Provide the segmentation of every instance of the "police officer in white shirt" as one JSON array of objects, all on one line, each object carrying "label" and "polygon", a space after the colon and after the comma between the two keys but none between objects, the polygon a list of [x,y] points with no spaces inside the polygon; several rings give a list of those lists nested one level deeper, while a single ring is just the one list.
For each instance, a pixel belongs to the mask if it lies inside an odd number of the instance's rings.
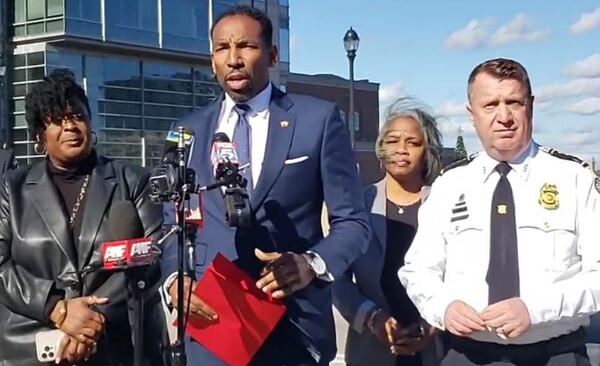
[{"label": "police officer in white shirt", "polygon": [[586,336],[583,327],[589,323],[588,315],[599,310],[600,296],[600,180],[577,159],[537,145],[532,139],[533,98],[527,72],[518,62],[505,59],[493,59],[478,65],[471,73],[468,84],[468,111],[485,150],[447,171],[434,183],[429,198],[419,212],[419,229],[399,273],[400,279],[425,320],[442,331],[449,350],[441,365],[589,365],[585,347]]}]

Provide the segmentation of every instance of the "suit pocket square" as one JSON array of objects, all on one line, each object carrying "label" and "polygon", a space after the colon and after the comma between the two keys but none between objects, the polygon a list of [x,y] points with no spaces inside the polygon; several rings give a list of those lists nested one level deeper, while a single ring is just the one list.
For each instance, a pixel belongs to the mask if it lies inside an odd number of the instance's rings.
[{"label": "suit pocket square", "polygon": [[304,161],[308,159],[310,157],[306,156],[296,157],[298,158],[287,159],[284,163],[285,165],[289,165],[299,163]]}]

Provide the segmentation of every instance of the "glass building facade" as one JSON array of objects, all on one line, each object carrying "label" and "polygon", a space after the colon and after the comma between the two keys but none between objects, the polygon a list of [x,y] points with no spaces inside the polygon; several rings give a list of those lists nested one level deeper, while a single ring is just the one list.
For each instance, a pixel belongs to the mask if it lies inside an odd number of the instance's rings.
[{"label": "glass building facade", "polygon": [[173,123],[185,115],[217,98],[221,90],[211,73],[209,30],[213,20],[230,7],[239,3],[251,5],[263,10],[271,17],[274,27],[274,41],[280,50],[281,62],[272,72],[272,79],[276,85],[285,86],[285,78],[289,73],[289,26],[287,1],[278,0],[258,1],[212,0],[9,0],[11,16],[6,27],[12,50],[7,59],[7,107],[2,120],[6,142],[13,147],[19,163],[30,163],[42,157],[34,151],[35,138],[28,132],[25,117],[25,96],[32,86],[55,68],[67,68],[73,71],[78,81],[86,90],[90,103],[93,130],[97,136],[97,151],[110,157],[152,167],[160,161],[165,133]]}]

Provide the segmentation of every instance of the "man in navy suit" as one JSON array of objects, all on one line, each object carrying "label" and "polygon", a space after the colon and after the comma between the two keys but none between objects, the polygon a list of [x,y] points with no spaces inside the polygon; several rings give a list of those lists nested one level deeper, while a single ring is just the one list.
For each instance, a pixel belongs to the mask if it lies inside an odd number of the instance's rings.
[{"label": "man in navy suit", "polygon": [[[345,270],[366,247],[370,233],[355,161],[347,131],[334,104],[311,97],[284,93],[269,82],[269,68],[277,62],[277,49],[272,44],[272,24],[265,14],[251,7],[237,5],[219,17],[211,29],[213,70],[225,93],[218,100],[178,123],[196,134],[190,164],[197,172],[199,185],[214,183],[210,154],[213,137],[216,132],[225,132],[236,145],[241,163],[250,163],[246,173],[253,222],[250,228],[232,228],[226,222],[222,190],[209,191],[204,198],[204,229],[198,233],[195,258],[196,274],[199,279],[218,251],[234,261],[236,265],[255,278],[260,289],[284,300],[287,307],[286,315],[252,360],[252,365],[326,365],[335,357],[335,335],[331,306],[331,290],[329,284]],[[166,291],[172,304],[176,304],[176,245],[170,245],[164,252],[162,264]],[[186,347],[189,364],[218,365],[224,364],[197,343],[188,340]],[[192,295],[190,309],[191,315],[216,320],[219,316],[199,297]],[[327,204],[331,229],[328,237],[323,238],[320,221],[323,201]],[[186,291],[194,282],[186,277]]]}]

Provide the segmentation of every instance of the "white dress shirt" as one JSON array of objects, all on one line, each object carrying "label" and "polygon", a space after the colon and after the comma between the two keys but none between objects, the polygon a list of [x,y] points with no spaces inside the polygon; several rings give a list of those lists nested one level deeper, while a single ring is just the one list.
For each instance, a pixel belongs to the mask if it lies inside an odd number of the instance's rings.
[{"label": "white dress shirt", "polygon": [[[519,337],[503,339],[493,332],[476,332],[471,337],[476,340],[508,344],[527,344],[545,340],[571,332],[589,323],[588,314],[599,311],[600,296],[600,182],[592,172],[575,162],[553,156],[532,142],[524,154],[516,162],[509,162],[512,168],[507,177],[511,185],[515,202],[519,265],[520,295],[530,314],[532,326]],[[488,304],[488,286],[485,280],[489,264],[490,208],[493,192],[499,179],[499,173],[494,170],[498,162],[482,152],[467,165],[452,169],[437,179],[427,200],[420,210],[418,232],[405,258],[405,266],[399,270],[399,277],[422,316],[433,326],[444,329],[444,315],[447,307],[453,300],[461,300],[481,312]],[[467,206],[466,214],[452,208]]]},{"label": "white dress shirt", "polygon": [[[252,172],[252,181],[255,188],[258,181],[262,167],[266,146],[269,124],[269,120],[270,114],[269,109],[271,98],[272,88],[272,84],[268,83],[266,87],[255,96],[247,101],[242,103],[250,106],[251,110],[247,113],[247,117],[250,127],[249,140],[249,145],[251,153],[250,159]],[[218,121],[217,132],[224,132],[232,141],[235,127],[239,117],[233,108],[236,104],[226,92],[225,97],[222,103]]]}]

